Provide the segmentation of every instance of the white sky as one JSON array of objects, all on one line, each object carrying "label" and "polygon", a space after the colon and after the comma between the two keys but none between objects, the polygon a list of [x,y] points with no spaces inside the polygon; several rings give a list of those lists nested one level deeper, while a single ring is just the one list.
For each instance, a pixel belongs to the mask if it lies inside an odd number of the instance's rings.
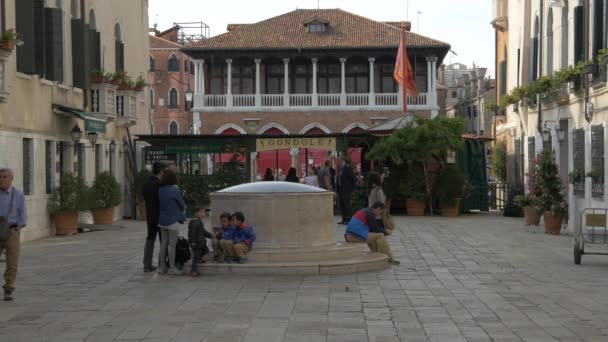
[{"label": "white sky", "polygon": [[[409,6],[409,19],[412,23],[412,31],[449,43],[458,56],[447,54],[444,64],[459,62],[470,66],[474,61],[477,66],[487,67],[489,75],[494,76],[494,31],[490,24],[492,13],[492,2],[488,0],[408,0],[396,0],[319,0],[321,8],[340,8],[379,21],[397,21],[406,19]],[[203,21],[211,27],[211,35],[214,36],[225,32],[228,23],[253,23],[300,8],[317,8],[317,0],[160,0],[150,0],[149,9],[150,25],[157,23],[160,31],[170,28],[174,22]],[[417,15],[418,10],[421,14]]]}]

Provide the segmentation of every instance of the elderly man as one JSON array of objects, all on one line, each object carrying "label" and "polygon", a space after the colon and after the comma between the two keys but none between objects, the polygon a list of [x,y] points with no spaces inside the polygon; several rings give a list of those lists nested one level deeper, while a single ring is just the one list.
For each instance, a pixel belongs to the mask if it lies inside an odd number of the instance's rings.
[{"label": "elderly man", "polygon": [[9,301],[13,300],[12,294],[15,289],[15,283],[17,272],[20,247],[20,229],[26,226],[26,207],[23,193],[12,186],[13,178],[13,172],[9,169],[4,168],[0,170],[0,215],[6,217],[10,228],[10,233],[7,240],[0,240],[0,254],[5,253],[6,257],[6,269],[4,275],[5,283],[3,287],[4,291],[4,300]]}]

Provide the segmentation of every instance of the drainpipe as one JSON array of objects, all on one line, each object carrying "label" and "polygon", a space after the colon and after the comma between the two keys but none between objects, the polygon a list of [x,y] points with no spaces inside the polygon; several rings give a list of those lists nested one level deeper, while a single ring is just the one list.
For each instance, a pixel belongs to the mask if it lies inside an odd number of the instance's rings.
[{"label": "drainpipe", "polygon": [[[540,10],[539,33],[539,38],[538,49],[539,53],[538,64],[538,70],[539,80],[543,75],[543,45],[544,41],[543,39],[544,27],[543,29],[544,21],[544,4],[545,0],[540,0]],[[542,119],[542,107],[541,94],[537,94],[537,106],[538,110],[537,123],[537,132],[541,133]]]}]

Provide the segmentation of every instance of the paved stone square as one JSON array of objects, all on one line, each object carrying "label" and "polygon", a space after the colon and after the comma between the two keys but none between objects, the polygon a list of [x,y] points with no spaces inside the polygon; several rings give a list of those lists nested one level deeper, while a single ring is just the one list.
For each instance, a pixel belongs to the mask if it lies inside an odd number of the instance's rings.
[{"label": "paved stone square", "polygon": [[[200,278],[162,276],[142,273],[141,261],[145,231],[143,222],[126,221],[122,230],[92,232],[66,238],[51,238],[24,244],[14,303],[0,302],[0,341],[247,341],[331,342],[336,341],[501,341],[608,341],[608,256],[583,256],[583,265],[575,266],[572,260],[572,237],[543,235],[540,228],[525,228],[522,219],[504,218],[496,214],[487,213],[454,218],[423,218],[395,217],[399,229],[388,239],[402,265],[377,273],[328,276],[262,276],[204,275]],[[338,227],[337,236],[343,235],[343,227]]]}]

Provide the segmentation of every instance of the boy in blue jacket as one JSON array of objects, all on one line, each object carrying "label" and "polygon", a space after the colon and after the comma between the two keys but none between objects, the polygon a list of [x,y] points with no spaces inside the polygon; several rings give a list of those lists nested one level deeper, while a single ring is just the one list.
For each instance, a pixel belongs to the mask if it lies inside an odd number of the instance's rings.
[{"label": "boy in blue jacket", "polygon": [[243,263],[246,256],[251,250],[256,239],[256,236],[252,226],[245,223],[245,218],[242,212],[235,212],[232,216],[232,221],[235,228],[232,233],[224,234],[224,245],[227,256],[226,261],[228,262]]},{"label": "boy in blue jacket", "polygon": [[221,227],[214,228],[214,233],[212,237],[212,244],[214,255],[214,261],[220,263],[224,263],[226,256],[226,245],[225,247],[226,237],[231,239],[234,234],[234,227],[231,223],[232,214],[225,212],[220,215]]},{"label": "boy in blue jacket", "polygon": [[386,254],[389,258],[388,263],[392,265],[398,265],[401,263],[394,259],[392,252],[385,236],[390,235],[391,231],[387,230],[378,223],[376,217],[381,217],[385,207],[384,203],[377,202],[372,205],[372,208],[365,208],[357,212],[348,223],[345,236],[345,241],[353,243],[366,243],[372,252]]}]

